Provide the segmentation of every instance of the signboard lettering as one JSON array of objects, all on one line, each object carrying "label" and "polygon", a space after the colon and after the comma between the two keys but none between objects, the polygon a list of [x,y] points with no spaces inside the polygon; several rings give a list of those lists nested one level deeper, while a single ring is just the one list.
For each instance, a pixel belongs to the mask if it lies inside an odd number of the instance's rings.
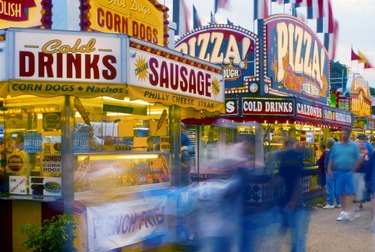
[{"label": "signboard lettering", "polygon": [[141,200],[122,202],[109,203],[96,206],[91,206],[87,208],[88,242],[89,251],[105,251],[125,246],[139,242],[151,237],[161,235],[168,231],[167,219],[165,217],[165,210],[168,202],[166,196],[160,196],[156,197],[147,197],[147,201]]},{"label": "signboard lettering", "polygon": [[[15,76],[11,79],[32,80],[41,79],[45,81],[51,80],[77,82],[102,82],[109,83],[113,82],[120,83],[121,79],[119,72],[121,68],[121,38],[99,35],[94,38],[88,35],[62,32],[54,32],[48,33],[40,32],[15,32],[15,58],[14,62],[15,68]],[[72,91],[73,87],[67,84],[65,87],[61,85],[52,85],[45,88],[55,91]],[[22,88],[29,88],[27,86]]]},{"label": "signboard lettering", "polygon": [[[83,56],[80,54],[71,54],[74,53],[90,53],[94,51],[95,39],[91,39],[87,44],[81,45],[81,39],[78,39],[72,47],[68,45],[61,45],[61,41],[57,40],[49,41],[42,46],[42,52],[39,52],[37,56],[34,53],[26,51],[21,51],[19,55],[20,63],[20,77],[29,77],[36,76],[41,78],[45,77],[50,78],[61,78],[65,77],[71,79],[98,79],[113,80],[117,75],[117,71],[114,65],[116,63],[116,59],[114,56],[110,55],[101,56],[96,54],[87,54]],[[99,62],[101,62],[104,67],[103,69],[99,69]],[[81,66],[87,66],[84,68]]]},{"label": "signboard lettering", "polygon": [[123,33],[153,43],[160,45],[164,45],[164,29],[166,25],[164,22],[168,8],[160,5],[154,5],[153,2],[142,0],[99,0],[95,1],[91,1],[87,4],[83,4],[83,9],[87,10],[90,13],[84,17],[83,24],[83,29],[85,30],[89,28],[97,31],[117,33]]},{"label": "signboard lettering", "polygon": [[287,57],[288,64],[294,72],[300,72],[308,76],[317,81],[321,89],[323,88],[322,77],[325,60],[325,53],[323,49],[318,47],[318,42],[312,39],[311,35],[299,26],[292,24],[288,24],[285,22],[281,22],[276,25],[277,41],[278,52],[277,57],[278,67],[277,76],[277,80],[281,81],[285,74],[286,69],[283,63],[284,58]]},{"label": "signboard lettering", "polygon": [[297,115],[302,116],[313,118],[322,118],[323,114],[322,108],[321,107],[317,107],[309,104],[299,103],[297,103],[297,107],[296,109]]},{"label": "signboard lettering", "polygon": [[260,115],[258,114],[267,115],[294,115],[294,100],[290,99],[284,99],[286,100],[280,99],[276,100],[270,99],[255,99],[243,98],[242,101],[242,114],[247,115],[255,115],[253,114]]},{"label": "signboard lettering", "polygon": [[22,15],[21,8],[21,3],[10,3],[7,1],[0,1],[0,17],[4,17],[2,16],[19,19]]},{"label": "signboard lettering", "polygon": [[[207,100],[210,105],[211,101],[222,102],[224,94],[222,86],[222,76],[218,70],[213,66],[209,67],[201,63],[189,61],[176,55],[166,52],[160,52],[151,53],[152,48],[137,49],[137,44],[130,42],[134,47],[130,47],[130,53],[128,81],[129,85],[133,85],[148,89],[143,92],[143,96],[160,101],[173,101],[179,104],[199,105],[198,103],[204,103],[203,100],[195,103],[193,98],[198,98]],[[128,94],[134,96],[134,90]],[[183,98],[173,94],[183,95]]]},{"label": "signboard lettering", "polygon": [[[8,25],[7,27],[12,27],[11,22],[16,22],[27,21],[32,17],[31,13],[33,14],[35,13],[31,10],[39,9],[37,8],[32,8],[37,6],[34,0],[11,0],[13,1],[7,0],[1,0],[0,3],[0,19],[7,21],[8,21]],[[4,27],[3,27],[0,25],[1,28],[6,28]],[[40,19],[40,14],[38,16]],[[40,5],[39,2],[38,5]],[[40,7],[39,10],[40,12]],[[40,25],[40,20],[39,23]]]},{"label": "signboard lettering", "polygon": [[239,111],[238,104],[238,100],[236,99],[226,99],[225,102],[225,106],[226,114],[229,115],[237,115]]},{"label": "signboard lettering", "polygon": [[176,50],[188,55],[219,65],[224,66],[225,89],[244,87],[243,78],[250,77],[254,78],[259,75],[257,56],[259,52],[256,48],[258,44],[258,39],[256,35],[244,29],[240,29],[230,26],[227,27],[224,25],[220,27],[206,26],[202,29],[187,35],[176,42]]},{"label": "signboard lettering", "polygon": [[209,73],[204,73],[196,69],[190,69],[184,66],[179,66],[179,64],[168,63],[165,61],[161,61],[155,58],[150,58],[148,64],[150,68],[149,80],[151,85],[156,86],[164,87],[168,89],[177,90],[194,94],[199,94],[200,96],[211,97],[211,82],[210,84],[211,76]]},{"label": "signboard lettering", "polygon": [[324,120],[330,122],[337,123],[337,122],[351,126],[352,122],[352,117],[350,113],[343,113],[343,112],[325,108],[324,111]]},{"label": "signboard lettering", "polygon": [[269,92],[283,93],[304,96],[309,99],[313,99],[322,104],[326,104],[328,99],[329,91],[328,79],[329,71],[328,67],[329,63],[329,58],[325,48],[316,35],[308,26],[295,18],[285,15],[278,15],[265,21],[265,24],[267,36],[266,65],[268,77],[272,80],[272,85]]}]

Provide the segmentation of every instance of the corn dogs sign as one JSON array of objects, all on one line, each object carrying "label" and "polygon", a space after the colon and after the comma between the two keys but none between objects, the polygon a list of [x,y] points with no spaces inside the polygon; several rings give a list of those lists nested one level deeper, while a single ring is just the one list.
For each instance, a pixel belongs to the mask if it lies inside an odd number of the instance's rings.
[{"label": "corn dogs sign", "polygon": [[152,43],[160,45],[164,45],[167,25],[168,24],[167,15],[168,8],[154,1],[144,0],[95,0],[97,1],[82,0],[81,2],[82,18],[81,26],[83,30],[94,30],[104,32],[127,34]]}]

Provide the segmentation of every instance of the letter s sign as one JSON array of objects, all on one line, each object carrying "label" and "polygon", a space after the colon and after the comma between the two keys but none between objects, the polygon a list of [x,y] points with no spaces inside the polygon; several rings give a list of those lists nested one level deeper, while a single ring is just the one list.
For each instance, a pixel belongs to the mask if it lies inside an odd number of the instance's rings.
[{"label": "letter s sign", "polygon": [[237,100],[233,99],[231,100],[226,100],[225,105],[226,114],[230,114],[235,115],[233,114],[238,114],[238,109],[237,104],[238,104]]}]

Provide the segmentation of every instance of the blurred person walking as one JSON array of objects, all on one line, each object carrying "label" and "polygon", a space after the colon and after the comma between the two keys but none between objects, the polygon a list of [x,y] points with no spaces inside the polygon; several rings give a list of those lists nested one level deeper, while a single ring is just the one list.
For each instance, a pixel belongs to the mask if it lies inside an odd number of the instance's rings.
[{"label": "blurred person walking", "polygon": [[293,138],[288,138],[285,142],[285,149],[279,153],[279,160],[280,162],[279,171],[275,180],[275,185],[280,188],[284,188],[283,193],[279,201],[282,218],[282,235],[289,231],[291,236],[291,251],[296,252],[306,251],[306,238],[308,229],[310,214],[303,204],[303,188],[302,184],[303,162],[303,153],[299,150],[296,149],[296,140]]},{"label": "blurred person walking", "polygon": [[322,142],[320,146],[321,154],[318,160],[317,159],[318,171],[318,184],[322,193],[323,198],[323,202],[326,202],[327,199],[326,194],[326,167],[325,163],[326,155],[328,151],[326,144],[326,143]]},{"label": "blurred person walking", "polygon": [[369,160],[367,166],[367,172],[365,176],[365,180],[367,181],[367,186],[370,193],[371,201],[371,230],[374,234],[375,232],[375,151],[373,151],[370,155]]},{"label": "blurred person walking", "polygon": [[186,186],[190,184],[191,182],[190,174],[191,168],[190,150],[192,149],[192,145],[190,140],[188,136],[188,132],[187,131],[185,123],[181,123],[181,186]]},{"label": "blurred person walking", "polygon": [[342,130],[343,138],[342,142],[335,143],[331,149],[327,171],[330,176],[333,176],[337,183],[335,183],[337,192],[340,196],[342,206],[342,210],[337,218],[337,221],[350,220],[350,215],[351,203],[353,200],[353,196],[355,193],[353,173],[359,166],[361,162],[360,157],[359,149],[357,144],[350,139],[351,130],[347,128]]},{"label": "blurred person walking", "polygon": [[[246,158],[240,163],[238,163],[233,166],[234,169],[232,175],[227,181],[224,197],[227,203],[223,208],[236,213],[235,215],[229,215],[232,217],[237,216],[237,226],[236,231],[231,235],[237,237],[233,240],[237,245],[233,246],[234,251],[238,251],[245,252],[249,251],[253,252],[260,251],[279,251],[279,244],[275,244],[275,238],[279,229],[280,223],[275,206],[275,201],[273,189],[271,184],[273,176],[265,174],[264,164],[256,163],[256,152],[254,140],[248,135],[241,143],[242,147],[238,149],[237,155]],[[222,249],[216,251],[228,251]],[[221,229],[226,230],[226,226]]]},{"label": "blurred person walking", "polygon": [[336,141],[332,138],[329,138],[328,141],[327,146],[328,150],[325,157],[325,164],[324,164],[326,171],[326,188],[327,204],[322,208],[327,209],[331,209],[335,208],[334,200],[335,202],[336,200],[336,207],[340,208],[341,206],[340,196],[337,192],[335,184],[336,182],[334,177],[333,175],[328,173],[328,165],[332,146],[334,145]]},{"label": "blurred person walking", "polygon": [[367,138],[364,134],[360,134],[357,138],[358,145],[360,150],[360,157],[361,163],[358,168],[354,171],[355,183],[355,192],[356,190],[355,198],[354,202],[359,204],[358,205],[355,209],[355,212],[357,212],[362,208],[365,201],[366,196],[365,195],[366,191],[365,180],[365,175],[367,172],[368,167],[369,155],[372,151],[372,149],[367,146],[366,147]]}]

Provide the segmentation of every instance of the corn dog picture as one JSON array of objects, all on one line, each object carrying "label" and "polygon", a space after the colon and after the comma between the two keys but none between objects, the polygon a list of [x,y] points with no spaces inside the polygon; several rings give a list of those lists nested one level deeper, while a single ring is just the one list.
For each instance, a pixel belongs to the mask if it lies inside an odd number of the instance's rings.
[{"label": "corn dog picture", "polygon": [[164,109],[158,122],[157,127],[155,133],[155,135],[162,126],[166,118],[167,114],[167,113],[166,109]]},{"label": "corn dog picture", "polygon": [[79,98],[77,97],[75,97],[74,100],[74,106],[77,110],[86,124],[92,129],[92,127],[89,116],[87,112],[81,102]]}]

